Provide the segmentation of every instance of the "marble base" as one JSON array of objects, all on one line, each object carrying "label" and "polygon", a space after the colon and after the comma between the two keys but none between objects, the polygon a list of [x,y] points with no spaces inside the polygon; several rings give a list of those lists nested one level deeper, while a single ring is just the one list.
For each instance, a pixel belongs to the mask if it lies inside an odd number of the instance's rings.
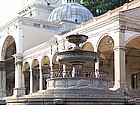
[{"label": "marble base", "polygon": [[19,96],[25,95],[25,88],[14,88],[14,92],[13,97],[21,97]]}]

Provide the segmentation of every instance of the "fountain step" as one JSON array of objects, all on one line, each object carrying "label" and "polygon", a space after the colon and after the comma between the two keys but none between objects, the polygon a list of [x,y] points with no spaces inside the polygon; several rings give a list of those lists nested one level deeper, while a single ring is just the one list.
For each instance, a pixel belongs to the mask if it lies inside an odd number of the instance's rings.
[{"label": "fountain step", "polygon": [[32,95],[28,95],[21,97],[17,98],[13,98],[6,100],[7,104],[27,104],[34,105],[32,104],[40,105],[44,104],[48,105],[57,104],[62,104],[69,105],[71,104],[76,105],[81,104],[86,105],[99,104],[101,105],[106,104],[110,105],[108,104],[129,104],[127,99],[122,95],[124,94],[120,94],[110,91],[106,91],[98,90],[87,92],[88,91],[79,92],[78,94],[76,90],[70,91],[72,90],[70,90],[66,92],[63,90],[58,90],[57,92],[55,91],[44,91],[36,93],[30,94]]},{"label": "fountain step", "polygon": [[6,103],[5,99],[1,98],[3,99],[0,99],[0,105],[5,105]]}]

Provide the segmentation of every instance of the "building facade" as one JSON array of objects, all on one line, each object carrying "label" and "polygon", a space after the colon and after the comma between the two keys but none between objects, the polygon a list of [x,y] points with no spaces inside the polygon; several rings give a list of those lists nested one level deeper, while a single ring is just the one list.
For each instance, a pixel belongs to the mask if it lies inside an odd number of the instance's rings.
[{"label": "building facade", "polygon": [[59,69],[59,70],[70,69],[70,66],[60,65],[56,60],[57,53],[63,51],[71,49],[72,45],[66,39],[67,36],[73,34],[83,34],[89,37],[87,41],[83,44],[82,49],[85,50],[98,52],[100,54],[99,60],[96,64],[84,66],[95,70],[103,70],[109,73],[108,77],[109,81],[109,85],[108,86],[111,91],[115,91],[115,94],[123,93],[127,93],[131,95],[137,96],[137,101],[140,93],[140,21],[139,13],[140,7],[140,2],[136,0],[130,3],[124,5],[114,10],[108,12],[98,17],[93,17],[88,10],[78,4],[79,1],[61,0],[57,1],[32,0],[24,1],[26,0],[21,0],[21,11],[18,12],[18,16],[4,25],[0,29],[0,95],[1,101],[5,101],[11,98],[17,99],[21,97],[25,97],[34,93],[40,93],[48,88],[46,80],[54,70]]}]

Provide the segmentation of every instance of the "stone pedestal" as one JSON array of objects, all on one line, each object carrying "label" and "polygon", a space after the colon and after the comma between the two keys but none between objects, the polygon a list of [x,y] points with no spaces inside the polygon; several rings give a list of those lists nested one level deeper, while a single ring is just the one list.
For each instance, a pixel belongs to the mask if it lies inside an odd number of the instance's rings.
[{"label": "stone pedestal", "polygon": [[13,97],[18,97],[24,95],[25,95],[25,88],[14,88],[14,92]]},{"label": "stone pedestal", "polygon": [[23,56],[20,54],[16,54],[12,56],[16,57],[15,58],[15,85],[14,92],[13,96],[19,97],[17,96],[25,95],[24,79],[22,68],[22,62]]}]

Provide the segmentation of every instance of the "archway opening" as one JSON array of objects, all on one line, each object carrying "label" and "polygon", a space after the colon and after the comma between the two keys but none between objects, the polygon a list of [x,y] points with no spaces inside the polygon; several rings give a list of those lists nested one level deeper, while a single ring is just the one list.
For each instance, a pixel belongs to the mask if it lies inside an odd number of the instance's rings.
[{"label": "archway opening", "polygon": [[[86,42],[84,45],[83,43],[82,50],[89,51],[94,51],[94,47],[93,46],[90,42]],[[95,65],[94,63],[92,64],[85,64],[84,63],[83,68],[94,69]]]},{"label": "archway opening", "polygon": [[83,50],[92,51],[94,51],[94,47],[93,46],[90,42],[86,42],[82,47]]},{"label": "archway opening", "polygon": [[127,87],[130,89],[136,90],[140,90],[140,36],[136,37],[128,42],[126,45],[126,75]]},{"label": "archway opening", "polygon": [[36,59],[35,59],[32,64],[33,76],[33,92],[35,92],[39,91],[39,77],[40,79],[39,70],[39,61]]},{"label": "archway opening", "polygon": [[2,52],[4,60],[5,60],[6,74],[6,96],[12,96],[13,94],[13,90],[15,86],[15,60],[13,56],[15,53],[16,55],[16,44],[14,38],[12,36],[8,36],[10,37],[7,37],[4,43]]},{"label": "archway opening", "polygon": [[25,93],[27,96],[30,92],[30,66],[28,62],[25,63],[23,69],[24,67],[24,75],[25,89],[26,89]]},{"label": "archway opening", "polygon": [[56,59],[57,57],[57,52],[53,57],[53,70],[56,71],[54,70],[58,71],[56,70],[62,70],[62,64],[58,63]]},{"label": "archway opening", "polygon": [[57,62],[56,58],[57,60],[57,52],[53,57],[53,76],[54,78],[58,76],[58,75],[62,76],[63,70],[63,65],[58,62]]},{"label": "archway opening", "polygon": [[50,79],[50,60],[48,56],[44,56],[44,58],[42,60],[42,67],[43,81],[43,90],[47,89],[47,81],[46,81],[49,77]]},{"label": "archway opening", "polygon": [[100,53],[99,60],[99,69],[102,70],[107,71],[109,74],[109,78],[110,82],[109,87],[113,87],[114,85],[114,78],[115,80],[114,75],[114,49],[113,51],[114,45],[114,41],[111,36],[107,35],[108,36],[105,36],[100,40],[98,48],[98,52]]}]

